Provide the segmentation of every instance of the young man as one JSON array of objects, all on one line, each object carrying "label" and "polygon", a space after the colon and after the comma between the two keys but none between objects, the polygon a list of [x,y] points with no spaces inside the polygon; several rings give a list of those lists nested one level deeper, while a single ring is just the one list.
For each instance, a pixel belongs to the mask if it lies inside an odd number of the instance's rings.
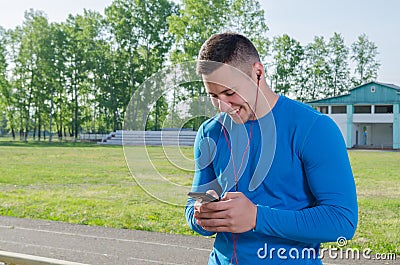
[{"label": "young man", "polygon": [[339,238],[351,239],[357,226],[357,201],[354,181],[345,145],[340,131],[331,119],[305,105],[274,93],[268,86],[264,77],[264,69],[255,46],[242,35],[230,33],[212,35],[203,45],[199,53],[197,70],[202,76],[207,91],[214,105],[221,113],[203,123],[198,132],[194,148],[196,165],[192,190],[209,193],[221,198],[218,202],[202,203],[189,199],[185,211],[189,226],[201,235],[210,236],[216,233],[215,243],[208,264],[322,264],[318,256],[320,242],[335,241]]}]

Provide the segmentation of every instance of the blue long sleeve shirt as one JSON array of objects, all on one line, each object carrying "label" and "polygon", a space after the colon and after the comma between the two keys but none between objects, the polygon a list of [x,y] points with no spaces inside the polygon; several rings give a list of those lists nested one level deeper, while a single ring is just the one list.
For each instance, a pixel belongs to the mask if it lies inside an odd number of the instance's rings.
[{"label": "blue long sleeve shirt", "polygon": [[[238,178],[238,190],[246,195],[257,206],[256,227],[252,230],[238,235],[236,255],[240,264],[322,264],[318,257],[319,246],[321,242],[336,241],[338,237],[352,238],[357,225],[357,202],[354,179],[342,135],[335,123],[328,117],[299,102],[280,96],[272,111],[256,121],[249,121],[244,124],[235,124],[227,114],[221,114],[204,122],[197,134],[194,151],[196,169],[193,182],[192,191],[216,190],[221,196],[228,191],[235,191],[235,179],[233,171],[235,164]],[[217,233],[213,249],[210,255],[209,264],[229,264],[233,253],[232,233]],[[214,234],[197,225],[194,216],[193,200],[189,198],[185,211],[187,222],[192,229],[201,235],[210,236]],[[251,136],[249,150],[245,151],[251,131]],[[227,130],[225,137],[221,122]]]}]

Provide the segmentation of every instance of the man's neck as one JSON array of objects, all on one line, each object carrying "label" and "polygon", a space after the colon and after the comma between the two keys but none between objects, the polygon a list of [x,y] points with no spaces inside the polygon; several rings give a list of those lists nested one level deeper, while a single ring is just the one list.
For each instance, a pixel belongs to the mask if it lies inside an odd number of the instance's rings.
[{"label": "man's neck", "polygon": [[274,107],[279,99],[279,95],[275,93],[266,85],[262,86],[260,86],[260,87],[257,105],[256,118],[259,119],[263,117],[269,113]]}]

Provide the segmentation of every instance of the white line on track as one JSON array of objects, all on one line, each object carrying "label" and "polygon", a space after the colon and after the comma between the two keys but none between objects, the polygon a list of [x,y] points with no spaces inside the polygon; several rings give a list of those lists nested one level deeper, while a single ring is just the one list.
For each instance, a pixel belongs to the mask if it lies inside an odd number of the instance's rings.
[{"label": "white line on track", "polygon": [[13,226],[4,226],[0,225],[0,228],[14,229],[18,230],[22,230],[38,232],[49,233],[60,235],[74,236],[90,238],[107,240],[111,240],[123,242],[139,243],[144,244],[155,245],[160,246],[175,247],[187,249],[194,249],[194,250],[210,252],[210,249],[199,248],[190,246],[186,246],[171,244],[155,242],[145,241],[141,240],[123,239],[110,237],[98,236],[83,234],[67,232],[63,232],[47,230],[40,229],[28,228]]},{"label": "white line on track", "polygon": [[[82,251],[74,249],[66,248],[54,247],[35,244],[23,243],[19,242],[11,241],[0,240],[1,243],[12,244],[17,245],[21,245],[29,247],[35,247],[43,249],[44,248],[54,250],[61,250],[79,253],[86,254],[103,256],[113,258],[119,258],[117,257],[119,256],[102,253],[87,251]],[[166,261],[160,261],[147,259],[131,257],[127,257],[127,260],[135,260],[140,261],[157,264],[176,265],[181,265],[183,264],[164,262]]]}]

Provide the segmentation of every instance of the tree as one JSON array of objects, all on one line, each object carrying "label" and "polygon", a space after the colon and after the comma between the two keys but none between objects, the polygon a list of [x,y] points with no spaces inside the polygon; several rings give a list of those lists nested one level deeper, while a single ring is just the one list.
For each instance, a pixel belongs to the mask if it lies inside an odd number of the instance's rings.
[{"label": "tree", "polygon": [[351,59],[356,65],[354,72],[355,75],[352,81],[355,86],[371,81],[375,80],[378,75],[378,71],[380,67],[380,63],[377,61],[376,57],[378,54],[377,46],[373,42],[369,40],[366,34],[363,34],[358,37],[357,41],[352,44],[351,47],[352,52]]},{"label": "tree", "polygon": [[329,92],[329,85],[331,82],[331,71],[330,66],[328,63],[328,49],[323,37],[316,36],[313,42],[307,45],[305,48],[304,60],[302,62],[299,78],[299,83],[295,90],[296,98],[301,101],[313,100],[325,97]]},{"label": "tree", "polygon": [[228,0],[230,1],[214,0],[209,1],[203,0],[198,1],[190,0],[183,0],[179,13],[168,18],[170,32],[174,35],[176,40],[174,49],[171,54],[171,61],[176,63],[179,62],[195,60],[202,44],[212,35],[224,31],[234,31],[245,35],[253,42],[263,58],[268,54],[269,41],[266,36],[268,28],[265,21],[264,12],[257,0]]},{"label": "tree", "polygon": [[169,30],[175,37],[175,48],[172,50],[170,60],[175,63],[195,60],[202,44],[207,39],[213,34],[219,32],[225,25],[229,8],[229,2],[222,0],[183,0],[178,14],[174,14],[168,17]]},{"label": "tree", "polygon": [[[246,35],[249,39],[253,41],[256,47],[260,52],[261,59],[265,58],[268,52],[269,42],[265,34],[268,29],[265,22],[264,13],[260,6],[259,2],[255,0],[246,1],[242,0],[228,0],[230,1],[214,0],[209,1],[203,0],[183,0],[178,14],[172,16],[168,18],[170,32],[174,35],[176,40],[175,47],[171,53],[170,60],[174,63],[179,63],[196,60],[201,46],[211,35],[225,31],[235,31]],[[184,88],[181,94],[174,93],[174,99],[172,104],[173,106],[176,98],[191,98],[197,104],[190,104],[190,108],[200,109],[195,105],[200,103],[199,98],[205,95],[205,89],[201,82],[193,82],[193,83],[181,85]],[[193,129],[197,129],[203,119],[193,119]],[[190,113],[200,113],[193,110]]]},{"label": "tree", "polygon": [[252,41],[256,47],[260,55],[262,61],[265,61],[268,54],[270,42],[265,33],[269,30],[265,20],[264,11],[261,7],[258,0],[230,0],[230,5],[229,3],[230,9],[227,15],[227,21],[228,29],[238,33],[242,33]]},{"label": "tree", "polygon": [[[229,10],[230,10],[229,1],[217,0],[183,0],[178,14],[173,14],[168,18],[169,30],[175,37],[175,46],[170,55],[170,60],[173,63],[179,63],[196,60],[197,56],[202,44],[212,35],[220,31],[225,27]],[[185,100],[189,98],[194,100],[199,97],[205,94],[204,87],[198,82],[181,84],[182,89],[175,91],[180,93],[174,93],[172,105],[175,106],[175,100],[178,98]],[[196,125],[192,128],[196,129]]]},{"label": "tree", "polygon": [[[12,76],[5,85],[5,87],[3,83],[2,89],[3,109],[5,112],[5,116],[7,123],[7,128],[11,133],[15,141],[17,128],[21,120],[21,112],[18,106],[17,97],[17,89],[12,85],[16,82],[13,81],[14,77]],[[3,43],[8,49],[6,53],[8,58],[6,62],[9,66],[11,64],[15,64],[17,56],[17,52],[19,45],[19,36],[11,30],[3,33]],[[11,73],[12,69],[8,72]]]},{"label": "tree", "polygon": [[[14,66],[12,70],[12,88],[7,95],[10,95],[8,112],[14,117],[18,117],[21,139],[27,142],[28,132],[33,131],[33,136],[35,139],[37,133],[38,139],[41,140],[42,132],[47,130],[49,123],[48,117],[52,114],[53,92],[55,84],[56,71],[53,66],[57,60],[55,53],[55,48],[53,39],[54,35],[44,13],[39,11],[29,10],[25,15],[25,20],[22,26],[15,29],[8,33],[9,39],[9,57],[12,65]],[[13,130],[17,123],[15,119],[9,120]]]},{"label": "tree", "polygon": [[[33,80],[33,99],[32,99],[34,110],[32,118],[33,118],[33,136],[36,137],[36,132],[40,142],[42,134],[42,132],[46,132],[46,127],[48,124],[48,119],[51,107],[50,105],[53,87],[52,80],[54,77],[52,64],[54,55],[52,43],[52,36],[49,24],[44,14],[32,12],[29,17],[32,28],[31,37],[31,43],[35,57],[36,73]],[[45,138],[45,133],[43,133],[43,137]]]},{"label": "tree", "polygon": [[303,48],[300,43],[300,42],[290,37],[286,34],[279,37],[275,37],[273,41],[273,51],[274,55],[273,59],[273,63],[275,67],[275,71],[272,75],[272,84],[274,84],[273,88],[275,92],[280,93],[286,95],[290,94],[296,86],[296,78],[299,73],[299,65],[303,58],[304,52]]},{"label": "tree", "polygon": [[71,134],[76,142],[78,138],[78,133],[86,122],[91,119],[92,100],[96,91],[94,87],[94,73],[96,65],[95,60],[93,60],[97,47],[97,42],[101,32],[101,16],[96,12],[84,10],[84,15],[69,16],[66,23],[61,26],[66,35],[65,50],[66,65],[67,64],[65,75],[68,89],[67,90],[68,97],[72,99],[69,109],[72,113]]},{"label": "tree", "polygon": [[0,136],[2,133],[6,128],[6,124],[4,124],[7,118],[6,114],[7,109],[9,106],[10,90],[9,83],[7,77],[7,66],[8,66],[6,58],[6,34],[5,30],[1,27],[0,28],[0,123],[1,121],[0,128]]},{"label": "tree", "polygon": [[49,65],[52,66],[48,73],[50,76],[51,84],[50,95],[49,128],[50,134],[49,141],[52,142],[53,122],[56,126],[57,133],[59,141],[63,139],[63,134],[64,120],[66,119],[67,105],[68,100],[66,90],[67,85],[66,78],[66,71],[68,65],[66,55],[66,48],[67,36],[63,29],[62,24],[58,23],[53,23],[50,25],[51,45],[51,56]]},{"label": "tree", "polygon": [[329,55],[328,62],[330,69],[332,73],[332,78],[328,80],[330,80],[329,89],[326,94],[326,96],[336,96],[341,94],[349,88],[350,82],[350,71],[348,62],[349,56],[349,50],[344,43],[344,38],[340,34],[335,32],[333,36],[329,40],[327,46]]},{"label": "tree", "polygon": [[[164,64],[166,60],[166,56],[172,45],[173,41],[172,35],[168,31],[167,18],[176,12],[176,5],[166,0],[141,1],[137,0],[116,0],[106,11],[107,21],[110,27],[114,42],[113,45],[117,53],[121,53],[120,58],[124,59],[119,62],[124,64],[123,71],[124,76],[122,80],[127,80],[128,84],[124,85],[121,89],[131,89],[127,91],[132,93],[133,97],[125,97],[125,99],[131,99],[131,105],[133,118],[145,115],[146,111],[139,109],[143,102],[149,102],[150,91],[144,91],[144,93],[135,93],[140,85],[151,75],[159,70]],[[146,121],[146,116],[141,118]],[[128,106],[127,101],[124,106]],[[154,115],[158,115],[157,111]]]},{"label": "tree", "polygon": [[166,100],[164,96],[161,96],[155,103],[149,114],[147,118],[147,121],[145,127],[146,130],[153,130],[157,131],[162,129],[163,127],[164,122],[168,114],[168,103]]},{"label": "tree", "polygon": [[7,75],[6,76],[7,68],[6,51],[6,40],[5,31],[1,26],[0,29],[0,89],[2,89],[8,86]]},{"label": "tree", "polygon": [[11,33],[12,37],[13,46],[17,46],[14,62],[15,66],[13,70],[13,75],[14,79],[13,86],[17,88],[17,92],[15,93],[17,108],[20,113],[20,137],[27,142],[28,132],[32,129],[40,131],[42,119],[41,108],[48,94],[46,93],[45,76],[46,71],[43,69],[46,59],[44,58],[45,54],[46,43],[43,41],[46,36],[46,26],[48,23],[44,13],[39,11],[31,10],[25,13],[25,20],[22,27],[17,27],[15,31]]}]

